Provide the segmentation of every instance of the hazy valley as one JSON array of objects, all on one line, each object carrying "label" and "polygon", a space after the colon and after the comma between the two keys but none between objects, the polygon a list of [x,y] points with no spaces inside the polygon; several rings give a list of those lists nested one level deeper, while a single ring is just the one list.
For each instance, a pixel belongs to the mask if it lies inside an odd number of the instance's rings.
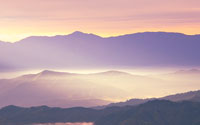
[{"label": "hazy valley", "polygon": [[182,72],[178,71],[173,73],[153,75],[132,75],[134,74],[118,71],[110,71],[95,73],[85,74],[81,74],[62,72],[58,72],[46,70],[36,74],[29,74],[14,78],[10,79],[0,79],[0,99],[3,100],[0,104],[1,107],[9,105],[26,106],[24,107],[46,105],[55,107],[72,107],[79,106],[90,107],[104,105],[114,102],[124,101],[128,99],[137,98],[141,98],[141,99],[157,97],[167,96],[167,95],[185,92],[193,90],[198,90],[200,78],[200,72],[196,68],[195,72],[190,72],[194,70],[182,70]]}]

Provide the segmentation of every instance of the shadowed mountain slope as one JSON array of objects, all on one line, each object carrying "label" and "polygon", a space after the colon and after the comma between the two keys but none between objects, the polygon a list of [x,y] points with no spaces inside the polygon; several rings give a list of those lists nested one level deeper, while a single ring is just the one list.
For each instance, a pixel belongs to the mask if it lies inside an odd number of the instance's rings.
[{"label": "shadowed mountain slope", "polygon": [[138,33],[126,35],[115,37],[104,38],[97,36],[93,34],[88,34],[80,32],[75,32],[69,35],[49,37],[43,36],[35,36],[29,37],[15,43],[6,43],[0,42],[0,68],[5,70],[6,67],[13,67],[13,69],[36,69],[42,68],[46,69],[53,68],[78,68],[82,67],[87,68],[106,67],[122,67],[145,66],[200,66],[200,52],[199,48],[200,44],[200,35],[186,35],[178,33],[158,32],[150,32]]},{"label": "shadowed mountain slope", "polygon": [[152,125],[199,125],[200,121],[200,103],[194,102],[188,102],[186,101],[177,103],[163,100],[155,100],[143,104],[138,106],[114,107],[107,108],[100,110],[85,108],[78,107],[65,109],[61,108],[52,108],[45,106],[33,107],[29,108],[25,108],[13,106],[8,106],[0,109],[0,124],[9,125],[15,124],[16,125],[28,125],[34,123],[40,123],[73,122],[93,122],[97,125],[147,125],[145,124]]},{"label": "shadowed mountain slope", "polygon": [[112,103],[108,105],[103,106],[95,107],[97,109],[106,108],[104,107],[120,106],[120,107],[125,106],[134,106],[146,103],[146,102],[156,100],[167,100],[175,102],[186,101],[200,102],[200,90],[196,91],[192,91],[183,93],[180,93],[176,94],[163,97],[159,98],[155,98],[139,99],[131,99],[124,102]]}]

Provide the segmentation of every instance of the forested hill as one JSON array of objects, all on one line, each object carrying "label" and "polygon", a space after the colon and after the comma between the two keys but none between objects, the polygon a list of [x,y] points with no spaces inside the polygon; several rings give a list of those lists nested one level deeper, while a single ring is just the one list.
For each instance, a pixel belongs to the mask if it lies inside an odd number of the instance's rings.
[{"label": "forested hill", "polygon": [[99,110],[87,108],[83,108],[79,107],[65,109],[63,108],[53,108],[45,106],[26,108],[19,107],[15,106],[9,106],[5,107],[0,110],[0,124],[7,125],[24,125],[36,123],[45,123],[68,122],[93,122],[97,125],[200,125],[200,103],[196,102],[182,101],[184,102],[172,102],[164,100],[154,100],[137,106],[115,107],[111,107]]}]

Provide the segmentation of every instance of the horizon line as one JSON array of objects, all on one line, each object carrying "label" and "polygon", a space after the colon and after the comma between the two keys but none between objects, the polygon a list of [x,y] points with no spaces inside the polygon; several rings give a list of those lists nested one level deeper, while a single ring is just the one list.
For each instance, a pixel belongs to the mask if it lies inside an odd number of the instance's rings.
[{"label": "horizon line", "polygon": [[176,33],[185,35],[190,36],[200,35],[200,33],[190,34],[180,32],[166,31],[142,31],[130,33],[119,34],[107,36],[99,35],[97,33],[93,33],[89,32],[80,31],[76,30],[78,31],[74,31],[72,32],[67,34],[63,34],[49,35],[30,35],[15,41],[8,41],[0,40],[0,42],[9,43],[14,43],[19,42],[27,38],[32,37],[50,37],[63,36],[67,36],[73,34],[77,32],[90,35],[90,34],[93,35],[103,38],[107,38],[118,37],[122,36],[135,34],[140,33],[160,33],[158,32],[163,33]]}]

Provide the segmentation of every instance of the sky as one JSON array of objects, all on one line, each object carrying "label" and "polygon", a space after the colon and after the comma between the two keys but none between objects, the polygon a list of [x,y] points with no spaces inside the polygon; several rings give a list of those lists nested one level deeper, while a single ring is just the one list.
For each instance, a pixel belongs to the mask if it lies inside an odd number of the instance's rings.
[{"label": "sky", "polygon": [[151,31],[156,31],[179,32],[187,34],[200,34],[200,0],[0,0],[0,40],[5,41],[14,42],[26,37],[31,36],[39,36],[43,35],[48,36],[59,35],[63,35],[71,33],[75,31],[81,31],[87,33],[93,33],[104,37],[120,35],[138,32]]}]

